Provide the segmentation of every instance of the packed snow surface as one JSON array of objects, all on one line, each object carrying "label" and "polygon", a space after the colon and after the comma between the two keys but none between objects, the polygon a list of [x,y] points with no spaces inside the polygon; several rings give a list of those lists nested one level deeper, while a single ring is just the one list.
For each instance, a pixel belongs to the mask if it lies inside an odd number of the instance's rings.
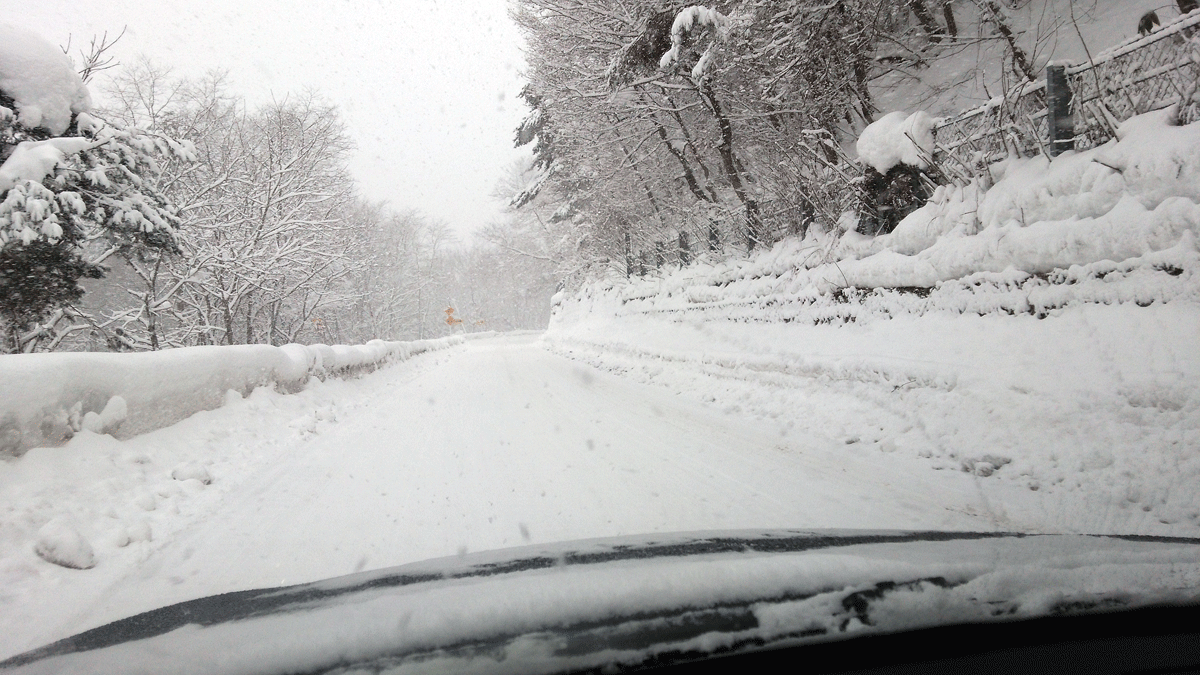
[{"label": "packed snow surface", "polygon": [[[732,322],[709,329],[647,317],[597,323],[609,349],[596,352],[597,338],[572,334],[566,315],[549,335],[486,337],[390,366],[355,381],[317,380],[290,397],[264,388],[161,430],[122,440],[84,430],[60,448],[39,448],[0,466],[0,650],[4,657],[137,612],[218,592],[291,584],[471,551],[593,537],[716,529],[849,527],[1186,534],[1200,533],[1196,472],[1196,401],[1186,383],[1200,373],[1187,324],[1171,313],[1117,306],[1117,313],[1049,319],[987,317],[881,322],[789,332],[789,326],[766,326],[753,341]],[[93,549],[94,567],[79,571],[38,557],[39,529],[56,518],[66,518]],[[1140,348],[1120,348],[1119,326],[1136,332]],[[779,345],[794,344],[804,354],[793,356]]]},{"label": "packed snow surface", "polygon": [[[289,584],[472,551],[583,538],[697,530],[797,527],[999,530],[1120,529],[1143,521],[1094,520],[1084,504],[1045,500],[1049,494],[955,470],[932,471],[928,460],[906,450],[880,453],[867,420],[846,419],[844,433],[806,434],[806,411],[789,430],[788,419],[760,419],[551,354],[534,335],[484,338],[422,355],[354,380],[314,380],[293,396],[261,387],[246,397],[230,392],[223,407],[198,413],[170,427],[121,440],[83,430],[60,448],[35,448],[0,469],[0,659],[91,627],[169,603],[227,591]],[[57,517],[68,518],[93,549],[95,566],[85,572],[49,563],[34,552],[40,527]],[[647,360],[646,365],[688,374],[693,367]],[[711,384],[693,393],[721,392]],[[845,443],[850,432],[862,442]]]},{"label": "packed snow surface", "polygon": [[59,136],[68,128],[73,114],[88,110],[91,105],[90,94],[75,70],[72,60],[58,47],[31,31],[5,23],[0,23],[0,90],[14,99],[19,123],[28,128],[42,127]]}]

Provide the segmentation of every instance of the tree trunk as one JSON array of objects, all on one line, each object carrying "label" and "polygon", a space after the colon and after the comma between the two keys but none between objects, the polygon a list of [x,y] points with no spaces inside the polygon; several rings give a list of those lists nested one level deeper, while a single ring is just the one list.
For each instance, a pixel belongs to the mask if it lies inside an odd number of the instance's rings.
[{"label": "tree trunk", "polygon": [[227,299],[222,297],[222,308],[223,318],[225,325],[225,331],[224,340],[227,345],[234,345],[234,322],[231,308]]},{"label": "tree trunk", "polygon": [[1014,66],[1029,82],[1037,81],[1037,74],[1034,70],[1025,52],[1016,42],[1016,36],[1003,18],[1001,11],[995,0],[986,0],[984,4],[990,15],[990,19],[1007,43],[1011,52]]},{"label": "tree trunk", "polygon": [[942,0],[942,12],[947,28],[948,33],[952,37],[957,37],[958,31],[956,21],[951,4],[952,0]]},{"label": "tree trunk", "polygon": [[733,133],[732,124],[722,109],[710,85],[706,81],[699,90],[703,95],[710,109],[717,121],[721,139],[718,149],[726,175],[735,194],[743,205],[747,226],[747,239],[748,249],[752,250],[756,244],[763,243],[762,236],[762,222],[758,203],[747,191],[737,167],[737,162],[733,147]]},{"label": "tree trunk", "polygon": [[624,226],[624,250],[626,270],[626,274],[625,275],[627,279],[631,277],[633,264],[631,241],[631,237],[627,222]]},{"label": "tree trunk", "polygon": [[912,11],[915,16],[932,43],[939,43],[944,35],[944,30],[936,21],[925,3],[925,0],[910,0],[909,4]]},{"label": "tree trunk", "polygon": [[[685,182],[692,193],[698,200],[707,202],[714,201],[703,191],[697,178],[686,158],[685,153],[672,145],[664,125],[658,119],[657,115],[651,111],[650,119],[658,136],[667,150],[680,164]],[[639,92],[639,96],[643,102],[650,105],[644,92]],[[685,141],[688,136],[684,131]],[[630,154],[626,149],[627,158]]]}]

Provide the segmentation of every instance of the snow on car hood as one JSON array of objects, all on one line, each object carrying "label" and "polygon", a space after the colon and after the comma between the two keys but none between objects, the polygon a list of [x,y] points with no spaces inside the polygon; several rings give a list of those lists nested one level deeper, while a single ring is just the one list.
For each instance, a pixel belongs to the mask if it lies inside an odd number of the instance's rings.
[{"label": "snow on car hood", "polygon": [[1200,539],[947,532],[791,531],[719,532],[628,537],[534,546],[439,559],[289,587],[236,592],[177,604],[109,624],[2,662],[0,667],[22,673],[292,673],[352,667],[405,671],[557,672],[615,663],[634,664],[669,653],[721,651],[747,644],[776,645],[951,624],[1009,620],[1096,609],[1200,602]]}]

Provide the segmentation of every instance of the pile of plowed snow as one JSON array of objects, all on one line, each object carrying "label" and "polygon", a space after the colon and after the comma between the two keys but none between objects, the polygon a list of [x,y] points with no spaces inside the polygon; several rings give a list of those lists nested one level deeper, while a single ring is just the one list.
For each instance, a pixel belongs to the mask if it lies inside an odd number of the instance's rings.
[{"label": "pile of plowed snow", "polygon": [[611,279],[592,284],[556,311],[556,326],[599,302],[615,314],[682,311],[738,320],[828,322],[860,319],[864,312],[886,315],[934,311],[1027,313],[1039,316],[1076,303],[1150,303],[1200,299],[1200,253],[1196,239],[1200,226],[1200,125],[1176,126],[1174,107],[1133,118],[1120,127],[1117,140],[1089,151],[1065,154],[1051,161],[1043,157],[1009,160],[993,169],[998,180],[988,190],[978,184],[939,187],[930,202],[904,219],[891,234],[870,238],[852,231],[814,232],[803,240],[789,239],[750,259],[706,262],[638,280]]}]

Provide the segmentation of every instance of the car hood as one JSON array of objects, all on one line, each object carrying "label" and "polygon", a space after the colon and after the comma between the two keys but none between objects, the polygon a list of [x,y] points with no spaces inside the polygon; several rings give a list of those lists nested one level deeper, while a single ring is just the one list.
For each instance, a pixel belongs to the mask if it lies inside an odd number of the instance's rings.
[{"label": "car hood", "polygon": [[664,534],[539,545],[444,558],[287,587],[233,592],[176,604],[105,625],[4,661],[0,667],[23,673],[317,673],[354,667],[409,672],[565,672],[600,667],[670,662],[674,659],[944,625],[1014,620],[1056,614],[1200,602],[1200,539],[995,533],[834,530],[774,530]]}]

